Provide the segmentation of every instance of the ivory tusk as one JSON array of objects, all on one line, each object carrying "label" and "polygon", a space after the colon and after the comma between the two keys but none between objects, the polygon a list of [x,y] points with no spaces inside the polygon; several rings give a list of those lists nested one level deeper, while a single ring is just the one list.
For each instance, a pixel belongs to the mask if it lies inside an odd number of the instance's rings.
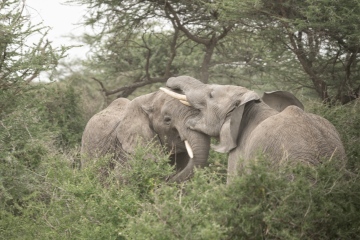
[{"label": "ivory tusk", "polygon": [[172,97],[180,100],[187,101],[187,99],[186,95],[180,94],[177,93],[165,88],[161,87],[159,89],[163,91],[167,94]]},{"label": "ivory tusk", "polygon": [[192,148],[191,147],[188,141],[187,140],[183,141],[185,142],[186,149],[188,153],[188,154],[192,160],[193,156],[194,157]]},{"label": "ivory tusk", "polygon": [[180,100],[179,101],[183,104],[191,107],[191,105],[188,101]]}]

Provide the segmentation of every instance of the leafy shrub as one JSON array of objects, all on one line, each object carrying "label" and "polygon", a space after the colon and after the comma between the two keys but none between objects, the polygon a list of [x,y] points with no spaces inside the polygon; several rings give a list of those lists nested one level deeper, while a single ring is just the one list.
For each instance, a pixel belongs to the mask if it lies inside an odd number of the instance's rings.
[{"label": "leafy shrub", "polygon": [[[278,239],[353,239],[359,232],[360,219],[357,213],[360,209],[358,192],[360,186],[358,182],[359,176],[350,177],[346,171],[337,169],[329,161],[315,168],[302,165],[295,166],[282,166],[278,171],[269,171],[270,166],[264,159],[259,164],[251,166],[251,174],[245,173],[230,185],[227,191],[229,210],[230,215],[223,216],[230,228],[229,235],[231,239],[257,239],[261,238]],[[289,180],[289,174],[294,176],[293,180]]]},{"label": "leafy shrub", "polygon": [[[0,223],[1,235],[8,239],[30,238],[35,239],[54,238],[58,239],[71,238],[96,239],[113,239],[122,238],[119,234],[126,226],[130,218],[136,216],[144,202],[152,202],[156,191],[165,181],[166,176],[172,173],[173,167],[168,164],[169,160],[162,150],[149,145],[145,148],[138,148],[127,164],[113,163],[115,167],[107,170],[108,174],[105,178],[99,169],[110,168],[109,161],[113,161],[108,157],[101,158],[89,162],[86,169],[72,168],[68,160],[71,155],[74,159],[79,154],[75,151],[67,154],[46,154],[47,159],[39,163],[37,170],[28,172],[21,170],[22,176],[27,179],[22,179],[22,184],[26,184],[28,179],[35,178],[37,181],[23,187],[30,192],[21,192],[21,199],[27,199],[26,205],[19,207],[18,213],[8,211],[9,207],[0,209]],[[156,156],[156,161],[145,160],[144,155]],[[11,182],[13,188],[16,183]],[[33,190],[35,185],[37,189]]]},{"label": "leafy shrub", "polygon": [[[81,103],[69,86],[65,85],[25,93],[16,99],[16,104],[9,104],[6,113],[0,116],[0,236],[5,239],[200,239],[355,239],[360,233],[360,195],[360,182],[357,174],[359,133],[357,123],[359,119],[358,104],[328,108],[314,104],[311,111],[324,116],[336,126],[340,133],[349,157],[349,169],[335,169],[330,160],[317,167],[283,165],[274,170],[266,160],[260,157],[250,167],[251,173],[243,172],[230,185],[226,185],[226,154],[211,152],[208,167],[197,170],[191,180],[181,184],[168,184],[165,180],[174,169],[168,165],[168,156],[160,149],[155,148],[150,144],[144,148],[138,148],[127,164],[120,164],[107,157],[91,160],[85,169],[74,168],[72,163],[78,161],[82,118],[82,111],[77,109]],[[59,119],[63,113],[68,114],[65,120]],[[154,161],[144,160],[151,155]]]},{"label": "leafy shrub", "polygon": [[325,107],[321,104],[315,102],[310,105],[309,111],[320,115],[324,117],[334,124],[340,135],[344,144],[345,149],[348,157],[348,167],[354,171],[360,171],[360,124],[360,100],[356,100],[346,105],[342,105],[331,107],[332,108]]},{"label": "leafy shrub", "polygon": [[75,90],[71,83],[67,82],[61,82],[63,83],[54,84],[46,89],[43,93],[44,94],[43,98],[45,99],[44,106],[44,112],[46,119],[47,124],[51,124],[52,126],[56,126],[57,130],[56,143],[61,148],[65,148],[73,147],[77,145],[81,142],[82,133],[85,127],[86,122],[84,118],[81,106],[82,102],[79,94]]},{"label": "leafy shrub", "polygon": [[[283,166],[277,170],[269,171],[271,165],[263,159],[259,159],[256,164],[251,165],[251,174],[244,172],[228,186],[222,184],[219,176],[210,172],[206,169],[198,171],[190,182],[176,187],[170,186],[164,186],[157,191],[154,203],[146,202],[139,217],[132,218],[124,233],[127,239],[354,239],[359,233],[360,218],[357,213],[360,209],[358,190],[360,185],[358,176],[348,176],[346,171],[335,169],[330,161],[318,168],[311,168],[307,166]],[[290,174],[295,176],[293,180],[289,181]]]},{"label": "leafy shrub", "polygon": [[44,160],[44,156],[50,151],[51,137],[51,132],[44,126],[42,115],[39,109],[33,107],[34,104],[41,105],[32,99],[32,95],[28,91],[21,95],[13,99],[13,103],[7,105],[0,117],[0,187],[2,190],[0,196],[0,203],[4,209],[14,213],[17,212],[26,201],[24,199],[36,191],[40,186],[41,182],[41,178],[29,172],[36,172],[40,164]]},{"label": "leafy shrub", "polygon": [[[139,149],[130,166],[120,166],[119,172],[111,171],[104,184],[102,177],[96,169],[108,166],[109,158],[103,158],[91,163],[86,170],[72,169],[66,158],[60,155],[54,156],[41,164],[43,181],[41,191],[29,198],[27,206],[22,208],[22,213],[16,215],[1,211],[0,229],[4,229],[1,235],[13,240],[25,236],[36,238],[133,239],[306,239],[354,239],[360,231],[359,202],[359,176],[348,176],[346,171],[334,169],[330,161],[317,168],[310,168],[306,166],[284,166],[272,171],[269,164],[262,158],[251,166],[251,174],[244,173],[227,186],[223,182],[221,173],[217,173],[208,168],[197,170],[192,180],[181,184],[165,184],[164,179],[169,169],[166,156],[160,154],[158,162],[142,160],[144,149]],[[119,176],[121,169],[125,171],[120,181]],[[296,176],[289,182],[289,174]]]},{"label": "leafy shrub", "polygon": [[[69,137],[67,142],[62,144],[68,146],[71,144],[79,144],[79,135],[81,131],[77,121],[55,121],[51,122],[51,117],[60,117],[61,114],[51,116],[47,110],[48,103],[57,96],[49,92],[48,86],[40,84],[29,86],[23,86],[19,83],[18,90],[22,93],[10,98],[12,90],[0,92],[0,102],[7,102],[1,106],[0,121],[0,195],[1,216],[6,220],[6,225],[12,221],[20,223],[30,219],[36,216],[33,210],[32,206],[44,204],[44,207],[51,200],[52,192],[46,187],[47,175],[48,169],[44,168],[58,152],[55,146],[60,146],[54,144],[61,133],[68,133]],[[59,91],[57,95],[64,96],[61,100],[63,108],[54,108],[55,113],[62,113],[65,109],[73,111],[79,104],[78,100],[70,96],[73,92],[65,90],[66,91]],[[81,112],[77,112],[70,117],[77,118],[81,116]],[[77,137],[75,129],[77,129],[78,136]],[[22,232],[19,228],[16,232]],[[21,226],[16,224],[13,226]]]},{"label": "leafy shrub", "polygon": [[225,205],[227,204],[223,199],[224,185],[219,183],[222,181],[220,176],[212,172],[207,169],[196,171],[194,178],[189,182],[178,185],[164,185],[156,191],[154,198],[154,203],[148,202],[143,203],[140,214],[136,217],[132,218],[124,232],[125,239],[221,239],[227,229],[226,226],[219,224],[218,217],[221,212],[226,209]]}]

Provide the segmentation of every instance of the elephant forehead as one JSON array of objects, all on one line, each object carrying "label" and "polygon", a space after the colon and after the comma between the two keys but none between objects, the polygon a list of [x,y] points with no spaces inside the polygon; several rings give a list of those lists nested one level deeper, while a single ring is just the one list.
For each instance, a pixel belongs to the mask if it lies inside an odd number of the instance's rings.
[{"label": "elephant forehead", "polygon": [[175,117],[180,117],[180,118],[196,114],[198,114],[198,110],[192,107],[187,106],[181,103],[179,100],[171,98],[170,100],[166,101],[165,102],[162,107],[160,113],[163,117],[165,115],[169,115]]},{"label": "elephant forehead", "polygon": [[229,100],[235,98],[237,98],[241,96],[249,90],[244,87],[239,86],[227,85],[214,85],[211,90],[211,92],[214,96],[212,97],[226,98]]},{"label": "elephant forehead", "polygon": [[243,95],[248,91],[246,88],[237,86],[221,85],[216,85],[212,90],[210,94],[209,92],[209,99],[208,104],[214,106],[212,107],[217,107],[223,109],[224,111],[228,111],[235,103],[241,100]]}]

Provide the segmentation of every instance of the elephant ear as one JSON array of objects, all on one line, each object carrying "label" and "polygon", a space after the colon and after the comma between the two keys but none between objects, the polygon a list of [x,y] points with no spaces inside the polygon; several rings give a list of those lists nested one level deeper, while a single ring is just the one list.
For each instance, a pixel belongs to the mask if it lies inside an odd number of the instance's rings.
[{"label": "elephant ear", "polygon": [[230,116],[226,118],[224,123],[222,126],[220,133],[220,141],[219,145],[212,146],[215,151],[223,153],[226,153],[237,147],[237,139],[239,134],[241,122],[243,117],[243,114],[246,103],[261,99],[256,92],[252,91],[247,91],[240,99],[240,105],[234,109]]},{"label": "elephant ear", "polygon": [[133,108],[127,113],[125,115],[117,129],[117,138],[121,144],[123,150],[129,153],[133,153],[137,145],[145,142],[150,141],[156,138],[156,132],[152,128],[152,127],[148,113],[149,114],[153,112],[153,107],[144,106],[138,106]]},{"label": "elephant ear", "polygon": [[262,101],[272,108],[280,112],[284,110],[287,106],[293,105],[297,106],[303,110],[304,110],[304,106],[303,105],[292,93],[285,91],[273,91],[271,92],[264,92],[263,96],[262,97]]}]

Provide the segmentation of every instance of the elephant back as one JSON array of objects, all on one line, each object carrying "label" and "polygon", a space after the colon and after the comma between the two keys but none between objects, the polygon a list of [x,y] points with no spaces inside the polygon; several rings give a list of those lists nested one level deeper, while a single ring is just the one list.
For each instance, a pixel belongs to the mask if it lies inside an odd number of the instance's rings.
[{"label": "elephant back", "polygon": [[289,106],[280,113],[272,116],[261,122],[251,134],[246,145],[245,154],[247,159],[252,159],[257,152],[256,149],[262,149],[263,153],[275,161],[291,160],[303,162],[314,165],[318,164],[330,158],[336,158],[342,167],[346,158],[344,148],[339,135],[334,126],[328,120],[316,115],[307,113],[295,106]]},{"label": "elephant back", "polygon": [[115,135],[113,133],[120,122],[123,116],[123,112],[126,108],[130,100],[123,98],[118,98],[112,102],[109,106],[93,116],[88,122],[83,133],[81,151],[82,155],[86,155],[89,157],[96,157],[101,156],[109,152],[112,146]]}]

